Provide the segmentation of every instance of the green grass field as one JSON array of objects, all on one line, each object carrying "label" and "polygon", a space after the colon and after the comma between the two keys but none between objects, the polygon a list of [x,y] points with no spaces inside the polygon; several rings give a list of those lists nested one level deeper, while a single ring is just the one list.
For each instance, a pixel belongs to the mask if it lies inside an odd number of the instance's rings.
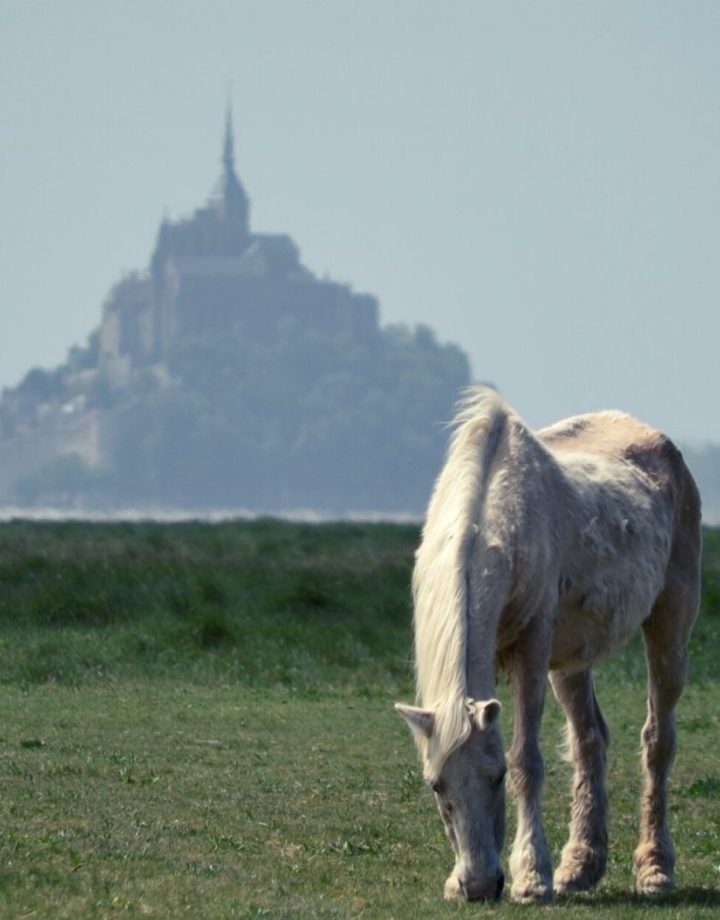
[{"label": "green grass field", "polygon": [[[453,861],[429,793],[422,786],[410,734],[391,709],[394,699],[411,701],[409,579],[418,532],[412,526],[354,525],[305,526],[262,521],[245,524],[112,525],[11,523],[0,526],[0,917],[93,918],[107,917],[316,918],[429,918],[548,914],[548,907],[443,903],[442,885]],[[594,894],[555,902],[563,916],[688,918],[717,916],[720,903],[720,531],[707,531],[703,609],[693,638],[691,680],[679,710],[679,756],[673,776],[671,815],[678,856],[677,893],[656,903],[632,895],[631,855],[638,835],[639,733],[644,716],[644,666],[638,642],[599,672],[598,691],[613,737],[610,762],[611,854],[607,876]],[[563,844],[568,816],[570,768],[559,756],[562,719],[550,696],[543,730],[547,770],[545,811],[550,842],[556,855]],[[506,706],[503,729],[509,738],[510,716]]]}]

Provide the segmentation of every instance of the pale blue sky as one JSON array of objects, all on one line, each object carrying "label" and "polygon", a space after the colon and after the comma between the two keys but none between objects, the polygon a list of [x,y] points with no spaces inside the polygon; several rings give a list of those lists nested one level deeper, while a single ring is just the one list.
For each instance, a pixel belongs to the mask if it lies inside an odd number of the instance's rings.
[{"label": "pale blue sky", "polygon": [[505,0],[203,0],[0,0],[0,385],[14,385],[31,366],[54,366],[98,324],[103,298],[122,272],[146,266],[162,214],[185,215],[204,201],[218,173],[226,86],[233,81],[238,170],[251,198],[254,229],[292,233],[309,268],[378,295],[383,322],[425,322],[469,352],[476,377],[495,382],[533,426],[576,412],[611,406],[626,409],[686,440],[720,439],[720,2]]}]

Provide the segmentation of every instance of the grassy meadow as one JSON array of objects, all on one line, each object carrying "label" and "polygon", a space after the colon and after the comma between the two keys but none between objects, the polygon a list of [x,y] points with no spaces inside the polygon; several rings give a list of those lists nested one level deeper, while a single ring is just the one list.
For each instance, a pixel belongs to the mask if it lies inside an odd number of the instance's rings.
[{"label": "grassy meadow", "polygon": [[[422,785],[410,734],[391,709],[394,699],[411,701],[409,581],[418,528],[398,525],[304,525],[262,521],[224,524],[1,524],[0,534],[0,918],[200,917],[225,918],[374,918],[378,920],[548,914],[548,907],[443,903],[441,887],[453,861],[430,795]],[[598,673],[598,692],[613,736],[610,759],[611,853],[607,877],[591,897],[565,897],[550,908],[563,916],[688,918],[717,916],[720,901],[720,531],[706,531],[703,608],[693,638],[691,679],[679,709],[679,754],[672,781],[671,818],[678,855],[677,892],[657,903],[632,895],[631,855],[637,838],[639,782],[638,748],[645,703],[643,650],[637,642]],[[545,816],[552,850],[558,854],[566,836],[571,768],[559,758],[562,718],[550,695],[544,725],[546,768]],[[508,706],[503,714],[506,739],[512,728]]]}]

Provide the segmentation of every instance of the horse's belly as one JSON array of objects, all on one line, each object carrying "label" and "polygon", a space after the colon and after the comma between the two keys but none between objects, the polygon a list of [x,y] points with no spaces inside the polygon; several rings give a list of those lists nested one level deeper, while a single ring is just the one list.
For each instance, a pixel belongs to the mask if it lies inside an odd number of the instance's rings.
[{"label": "horse's belly", "polygon": [[669,550],[669,539],[659,539],[657,533],[665,534],[667,528],[654,529],[638,516],[630,527],[630,535],[623,544],[612,545],[609,537],[597,546],[604,547],[604,552],[590,553],[582,544],[576,551],[559,580],[559,591],[550,668],[559,669],[587,667],[608,657],[624,646],[638,631],[644,620],[648,617],[663,586]]},{"label": "horse's belly", "polygon": [[616,596],[612,601],[601,594],[589,594],[560,604],[556,620],[550,666],[552,670],[566,670],[583,669],[604,660],[619,650],[635,635],[650,612],[654,597]]}]

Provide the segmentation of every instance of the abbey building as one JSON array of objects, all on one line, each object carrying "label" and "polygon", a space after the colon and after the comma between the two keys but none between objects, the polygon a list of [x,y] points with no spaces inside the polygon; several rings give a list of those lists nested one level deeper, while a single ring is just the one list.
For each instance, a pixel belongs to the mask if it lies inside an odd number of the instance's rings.
[{"label": "abbey building", "polygon": [[378,304],[374,297],[354,293],[348,286],[318,278],[301,263],[299,249],[287,234],[253,234],[250,224],[250,200],[235,170],[233,129],[228,111],[223,149],[221,174],[206,204],[189,217],[175,221],[162,220],[148,270],[130,275],[115,285],[104,304],[99,346],[98,369],[120,381],[134,368],[163,363],[176,342],[197,335],[236,332],[260,342],[272,340],[288,317],[302,323],[306,329],[316,327],[325,334],[336,334],[367,340],[378,335]]}]

